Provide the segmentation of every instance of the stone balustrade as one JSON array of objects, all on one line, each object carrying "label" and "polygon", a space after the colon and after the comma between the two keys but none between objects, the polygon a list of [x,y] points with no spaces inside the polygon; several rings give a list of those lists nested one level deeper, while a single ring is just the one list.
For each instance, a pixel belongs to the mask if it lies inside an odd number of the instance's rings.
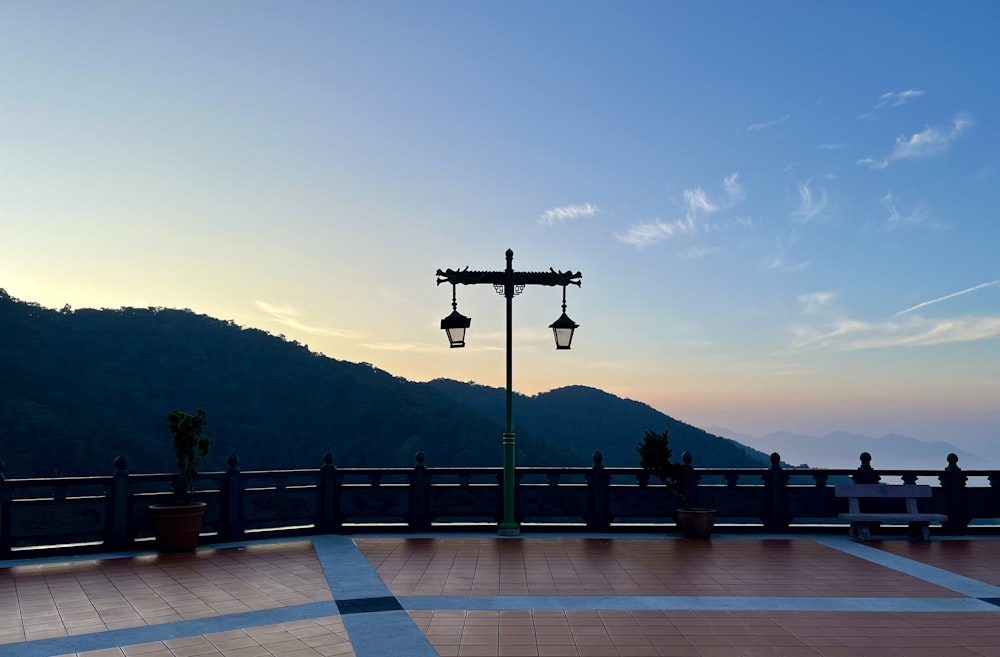
[{"label": "stone balustrade", "polygon": [[[433,532],[489,527],[502,517],[502,467],[436,468],[427,466],[423,452],[418,452],[413,468],[339,468],[328,451],[317,469],[240,471],[238,456],[230,455],[227,471],[201,473],[196,498],[207,503],[202,545],[274,536],[400,531]],[[933,495],[924,505],[925,511],[946,514],[949,521],[936,533],[945,535],[1000,534],[1000,470],[961,470],[953,453],[942,470],[874,470],[869,453],[863,453],[858,469],[783,469],[779,454],[772,454],[769,468],[695,468],[689,453],[684,453],[684,493],[690,505],[717,509],[717,531],[775,533],[846,532],[846,525],[837,518],[848,502],[833,495],[836,483],[919,483],[933,486]],[[148,505],[172,499],[175,482],[172,474],[131,474],[125,457],[118,457],[112,476],[4,479],[0,460],[0,558],[62,553],[84,553],[139,549],[152,544]],[[622,532],[671,528],[676,501],[672,492],[637,468],[604,466],[599,451],[590,467],[525,467],[516,469],[516,516],[525,532],[559,531]]]}]

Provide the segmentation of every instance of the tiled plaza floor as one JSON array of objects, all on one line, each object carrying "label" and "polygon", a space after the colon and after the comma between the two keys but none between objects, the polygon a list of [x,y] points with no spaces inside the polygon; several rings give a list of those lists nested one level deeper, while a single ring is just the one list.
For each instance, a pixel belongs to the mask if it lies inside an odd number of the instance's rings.
[{"label": "tiled plaza floor", "polygon": [[833,536],[792,538],[718,535],[710,541],[690,541],[661,535],[601,537],[532,535],[506,539],[483,534],[410,537],[328,536],[203,549],[188,555],[144,554],[0,562],[0,656],[173,657],[487,656],[840,657],[1000,657],[1000,540],[985,538],[914,543],[892,540],[862,544]]}]

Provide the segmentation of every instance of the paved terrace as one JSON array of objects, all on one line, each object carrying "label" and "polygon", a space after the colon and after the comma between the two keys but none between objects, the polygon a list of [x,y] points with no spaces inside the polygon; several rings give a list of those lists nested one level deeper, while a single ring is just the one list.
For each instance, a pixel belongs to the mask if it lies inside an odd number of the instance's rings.
[{"label": "paved terrace", "polygon": [[498,537],[484,535],[326,536],[213,547],[182,555],[142,553],[0,562],[0,656],[173,657],[470,656],[883,657],[1000,657],[1000,539],[935,539],[930,543],[909,543],[898,539],[859,545],[843,537],[775,537],[719,535],[707,542],[656,535]]}]

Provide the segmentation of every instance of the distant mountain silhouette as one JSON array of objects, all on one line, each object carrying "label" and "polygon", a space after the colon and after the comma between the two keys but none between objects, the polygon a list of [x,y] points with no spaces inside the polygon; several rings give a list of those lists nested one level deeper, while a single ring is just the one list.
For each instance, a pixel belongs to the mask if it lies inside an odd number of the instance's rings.
[{"label": "distant mountain silhouette", "polygon": [[[710,467],[766,467],[769,463],[769,456],[732,440],[716,436],[666,415],[644,403],[621,398],[595,388],[583,386],[569,386],[532,396],[516,395],[514,403],[514,424],[530,428],[532,434],[554,445],[580,450],[589,456],[600,450],[606,466],[636,466],[638,462],[636,445],[647,428],[659,431],[668,430],[674,457],[679,460],[684,451],[692,452],[695,466]],[[505,417],[505,390],[443,379],[437,379],[426,384],[483,415]]]},{"label": "distant mountain silhouette", "polygon": [[736,433],[720,427],[711,430],[762,450],[779,453],[783,461],[794,464],[806,463],[812,467],[845,468],[855,468],[859,466],[861,452],[869,452],[872,456],[872,465],[876,468],[897,469],[946,468],[948,453],[955,453],[959,458],[959,465],[966,469],[988,468],[993,466],[982,457],[941,441],[928,442],[897,434],[887,434],[879,438],[835,431],[821,437],[785,432],[776,432],[758,436]]},{"label": "distant mountain silhouette", "polygon": [[[325,451],[333,450],[338,466],[413,466],[416,451],[425,451],[428,465],[499,466],[504,417],[503,390],[446,381],[414,383],[373,367],[323,356],[296,342],[185,310],[145,308],[54,310],[14,299],[0,288],[0,456],[7,477],[109,474],[116,456],[127,455],[132,473],[173,471],[166,416],[171,409],[206,410],[212,447],[204,469],[224,469],[227,454],[236,453],[244,470],[317,467]],[[690,449],[698,466],[765,465],[763,455],[680,422],[636,401],[624,400],[595,389],[574,386],[531,397],[518,396],[514,406],[519,465],[589,466],[593,451],[601,450],[608,465],[637,466],[635,444],[647,429],[670,429],[676,457]]]}]

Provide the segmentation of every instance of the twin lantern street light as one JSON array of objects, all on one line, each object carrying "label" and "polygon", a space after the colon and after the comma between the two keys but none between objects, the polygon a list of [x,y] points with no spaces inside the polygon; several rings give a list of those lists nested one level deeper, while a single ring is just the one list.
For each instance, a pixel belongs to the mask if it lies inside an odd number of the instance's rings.
[{"label": "twin lantern street light", "polygon": [[451,348],[465,347],[465,334],[471,323],[471,319],[457,312],[456,285],[491,284],[496,292],[506,298],[506,426],[503,439],[503,519],[498,528],[499,535],[514,536],[519,534],[520,528],[514,514],[515,500],[515,475],[514,471],[515,437],[512,419],[512,300],[528,285],[563,286],[562,312],[559,318],[551,324],[557,350],[570,350],[575,329],[579,326],[566,315],[566,286],[571,284],[581,286],[581,272],[563,272],[552,269],[548,272],[517,272],[512,269],[513,251],[509,248],[506,252],[506,269],[502,271],[469,271],[468,266],[463,270],[436,270],[437,284],[449,283],[453,286],[452,313],[441,321],[441,328],[446,332]]}]

